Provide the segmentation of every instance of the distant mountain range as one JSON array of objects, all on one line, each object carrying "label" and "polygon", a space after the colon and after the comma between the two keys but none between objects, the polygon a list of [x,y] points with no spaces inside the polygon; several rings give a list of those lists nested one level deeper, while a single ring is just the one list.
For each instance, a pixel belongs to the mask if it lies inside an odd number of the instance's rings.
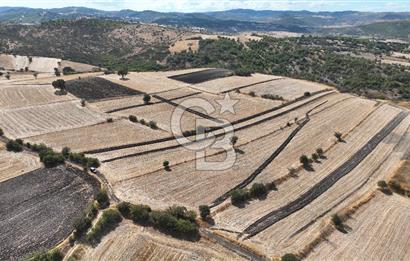
[{"label": "distant mountain range", "polygon": [[[65,19],[94,18],[106,18],[110,19],[134,22],[138,21],[146,23],[155,23],[163,25],[167,25],[183,27],[196,27],[218,32],[264,31],[286,31],[304,33],[312,33],[323,32],[340,33],[350,32],[356,34],[367,31],[378,34],[378,24],[384,23],[380,29],[388,29],[392,27],[400,29],[403,24],[406,25],[410,19],[410,12],[363,12],[353,11],[331,12],[289,11],[269,11],[271,10],[260,11],[245,9],[237,9],[224,11],[197,13],[181,13],[175,12],[167,13],[151,11],[135,11],[131,10],[111,11],[105,11],[82,7],[71,7],[51,9],[37,9],[18,7],[0,7],[0,22],[19,23],[39,23],[52,20]],[[376,24],[375,29],[370,27],[362,27]],[[407,38],[408,34],[400,34],[402,37]],[[396,26],[397,22],[404,22],[398,26]],[[393,27],[388,24],[393,22]]]}]

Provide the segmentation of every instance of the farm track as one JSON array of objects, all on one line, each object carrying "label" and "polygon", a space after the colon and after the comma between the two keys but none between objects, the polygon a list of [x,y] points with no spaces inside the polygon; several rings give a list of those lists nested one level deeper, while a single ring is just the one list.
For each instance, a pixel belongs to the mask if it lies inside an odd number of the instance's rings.
[{"label": "farm track", "polygon": [[203,236],[208,238],[222,246],[239,255],[247,259],[255,261],[266,261],[267,259],[256,254],[244,248],[239,245],[232,242],[207,230],[208,229],[200,229],[200,234]]},{"label": "farm track", "polygon": [[286,205],[275,210],[260,218],[255,222],[246,228],[244,231],[247,235],[245,239],[252,237],[279,221],[303,208],[309,204],[335,184],[340,179],[349,173],[365,159],[377,146],[384,138],[388,135],[408,116],[409,112],[401,112],[387,124],[361,148],[345,162],[335,170],[295,200]]},{"label": "farm track", "polygon": [[[122,145],[120,146],[114,146],[100,149],[85,151],[82,153],[89,154],[96,154],[113,151],[130,148],[153,144],[174,140],[179,137],[172,136],[167,137],[143,142]],[[298,109],[315,101],[331,94],[333,94],[336,92],[328,92],[321,96],[312,99],[306,102],[274,115],[251,124],[236,128],[235,127],[235,131],[247,128],[258,124],[284,115],[288,113]],[[270,113],[291,105],[296,102],[303,100],[304,99],[299,99],[292,102],[282,105],[273,108],[247,117],[242,118],[231,123],[232,125],[236,125],[247,121]],[[225,125],[211,128],[209,132],[217,131],[227,126]],[[191,137],[196,134],[189,134],[191,135],[186,135],[186,137]],[[123,156],[124,157],[131,157],[131,155]],[[165,150],[167,148],[162,148]]]},{"label": "farm track", "polygon": [[[162,103],[166,103],[163,101],[158,101],[160,102],[155,102],[147,104],[140,104],[128,106],[111,110],[104,112],[107,113],[112,113],[121,111],[134,108],[140,107],[153,105]],[[170,99],[167,100],[172,101],[176,100],[191,97],[199,94],[202,92],[197,92],[193,93]],[[155,96],[157,96],[156,94]]]}]

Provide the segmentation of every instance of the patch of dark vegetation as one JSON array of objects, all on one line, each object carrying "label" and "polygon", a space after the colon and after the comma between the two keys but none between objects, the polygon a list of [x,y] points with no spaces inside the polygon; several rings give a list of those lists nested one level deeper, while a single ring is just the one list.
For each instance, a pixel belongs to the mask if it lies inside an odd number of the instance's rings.
[{"label": "patch of dark vegetation", "polygon": [[32,255],[25,259],[27,261],[59,261],[63,260],[64,256],[59,249],[52,249],[54,250],[47,251],[43,251],[32,254]]},{"label": "patch of dark vegetation", "polygon": [[99,100],[103,99],[121,97],[126,96],[139,95],[143,94],[140,92],[112,82],[108,80],[98,77],[89,77],[85,78],[67,81],[65,84],[66,86],[66,90],[77,97],[89,101]]},{"label": "patch of dark vegetation", "polygon": [[108,209],[103,212],[101,217],[97,222],[95,225],[87,235],[87,241],[88,241],[93,244],[100,242],[101,238],[112,230],[122,221],[122,217],[120,213],[117,209]]},{"label": "patch of dark vegetation", "polygon": [[245,44],[232,40],[221,38],[217,40],[200,40],[198,52],[184,52],[173,55],[166,60],[169,68],[175,69],[203,67],[215,67],[224,68],[236,71],[246,68],[250,71],[302,79],[323,83],[337,87],[341,91],[354,93],[370,97],[375,91],[391,99],[410,99],[410,91],[408,87],[410,83],[410,73],[405,66],[382,64],[379,59],[370,60],[341,53],[350,53],[360,55],[360,51],[366,53],[371,53],[378,57],[396,52],[402,52],[408,48],[407,44],[379,42],[371,40],[342,37],[304,37],[279,39],[271,37],[265,37],[260,41],[252,41]]},{"label": "patch of dark vegetation", "polygon": [[82,215],[83,210],[93,201],[93,196],[97,191],[98,184],[96,180],[77,169],[64,166],[60,166],[53,168],[47,168],[33,171],[0,183],[0,214],[2,222],[0,222],[0,240],[1,244],[0,251],[0,260],[17,260],[44,249],[49,249],[68,236],[74,229],[74,220]]},{"label": "patch of dark vegetation", "polygon": [[177,75],[171,76],[169,78],[187,83],[194,84],[200,83],[208,81],[233,75],[233,72],[229,70],[225,69],[206,69],[208,70],[203,70],[195,72]]},{"label": "patch of dark vegetation", "polygon": [[242,189],[240,188],[234,190],[230,193],[232,206],[233,205],[239,207],[244,207],[245,204],[250,200],[257,199],[262,200],[266,198],[267,194],[271,191],[276,191],[277,189],[275,183],[271,182],[272,183],[265,183],[267,184],[259,183],[254,183],[249,190],[245,188]]},{"label": "patch of dark vegetation", "polygon": [[117,208],[124,218],[131,219],[136,223],[145,226],[151,226],[165,233],[178,238],[189,240],[197,240],[199,236],[198,226],[196,223],[196,212],[187,210],[185,207],[175,205],[165,210],[159,211],[152,210],[148,205],[136,205],[126,202],[121,202],[117,207]]}]

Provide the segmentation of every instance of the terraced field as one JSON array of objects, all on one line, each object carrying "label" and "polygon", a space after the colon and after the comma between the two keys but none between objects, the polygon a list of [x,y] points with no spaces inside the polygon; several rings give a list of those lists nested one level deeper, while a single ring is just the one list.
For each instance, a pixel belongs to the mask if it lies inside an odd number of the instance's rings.
[{"label": "terraced field", "polygon": [[391,196],[387,196],[380,192],[378,192],[375,198],[371,199],[370,202],[361,207],[346,223],[349,228],[349,232],[344,234],[336,230],[327,240],[323,242],[308,256],[307,260],[316,260],[325,258],[335,260],[357,260],[361,259],[372,260],[409,260],[410,254],[407,250],[410,246],[408,235],[410,231],[408,224],[410,217],[410,204],[408,199],[395,194]]},{"label": "terraced field", "polygon": [[332,89],[331,87],[318,83],[301,80],[286,78],[268,82],[254,85],[246,88],[242,88],[241,92],[245,93],[254,92],[257,96],[268,95],[276,95],[286,100],[293,100],[304,95],[305,92],[313,93],[327,89]]},{"label": "terraced field", "polygon": [[157,232],[144,229],[137,225],[124,222],[105,238],[95,249],[85,248],[85,252],[80,260],[136,260],[140,261],[151,260],[219,260],[246,260],[218,245],[202,239],[198,242],[184,242],[162,235]]},{"label": "terraced field", "polygon": [[81,106],[80,101],[70,101],[66,102],[62,102],[31,107],[26,107],[11,109],[0,110],[0,126],[8,137],[15,138],[23,138],[46,133],[95,124],[105,121],[106,116],[93,112],[86,108]]},{"label": "terraced field", "polygon": [[128,120],[122,119],[109,123],[105,122],[100,124],[70,129],[31,137],[27,139],[27,141],[38,144],[43,143],[54,148],[59,151],[65,147],[69,147],[73,151],[81,152],[109,147],[119,146],[133,142],[142,142],[147,140],[156,139],[169,136],[167,133],[159,131],[153,131],[148,127],[140,124],[132,123]]},{"label": "terraced field", "polygon": [[55,103],[59,102],[72,100],[77,99],[71,95],[55,95],[55,90],[52,86],[42,85],[15,85],[3,85],[0,89],[0,109],[7,109],[21,107],[39,105],[50,103]]},{"label": "terraced field", "polygon": [[39,160],[36,156],[25,153],[18,153],[10,152],[6,151],[4,147],[0,144],[0,182],[2,182],[15,177],[42,167],[42,165]]}]

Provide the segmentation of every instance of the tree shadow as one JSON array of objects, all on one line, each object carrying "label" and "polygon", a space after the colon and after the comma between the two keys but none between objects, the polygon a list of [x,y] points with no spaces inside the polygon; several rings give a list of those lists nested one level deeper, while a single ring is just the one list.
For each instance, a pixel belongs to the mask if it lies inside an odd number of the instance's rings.
[{"label": "tree shadow", "polygon": [[238,148],[235,148],[235,152],[242,155],[246,153],[242,150]]},{"label": "tree shadow", "polygon": [[303,165],[303,167],[306,171],[310,172],[314,172],[315,170],[311,164],[307,165]]},{"label": "tree shadow", "polygon": [[214,219],[212,217],[208,216],[205,221],[207,223],[210,225],[214,226],[216,224]]}]

